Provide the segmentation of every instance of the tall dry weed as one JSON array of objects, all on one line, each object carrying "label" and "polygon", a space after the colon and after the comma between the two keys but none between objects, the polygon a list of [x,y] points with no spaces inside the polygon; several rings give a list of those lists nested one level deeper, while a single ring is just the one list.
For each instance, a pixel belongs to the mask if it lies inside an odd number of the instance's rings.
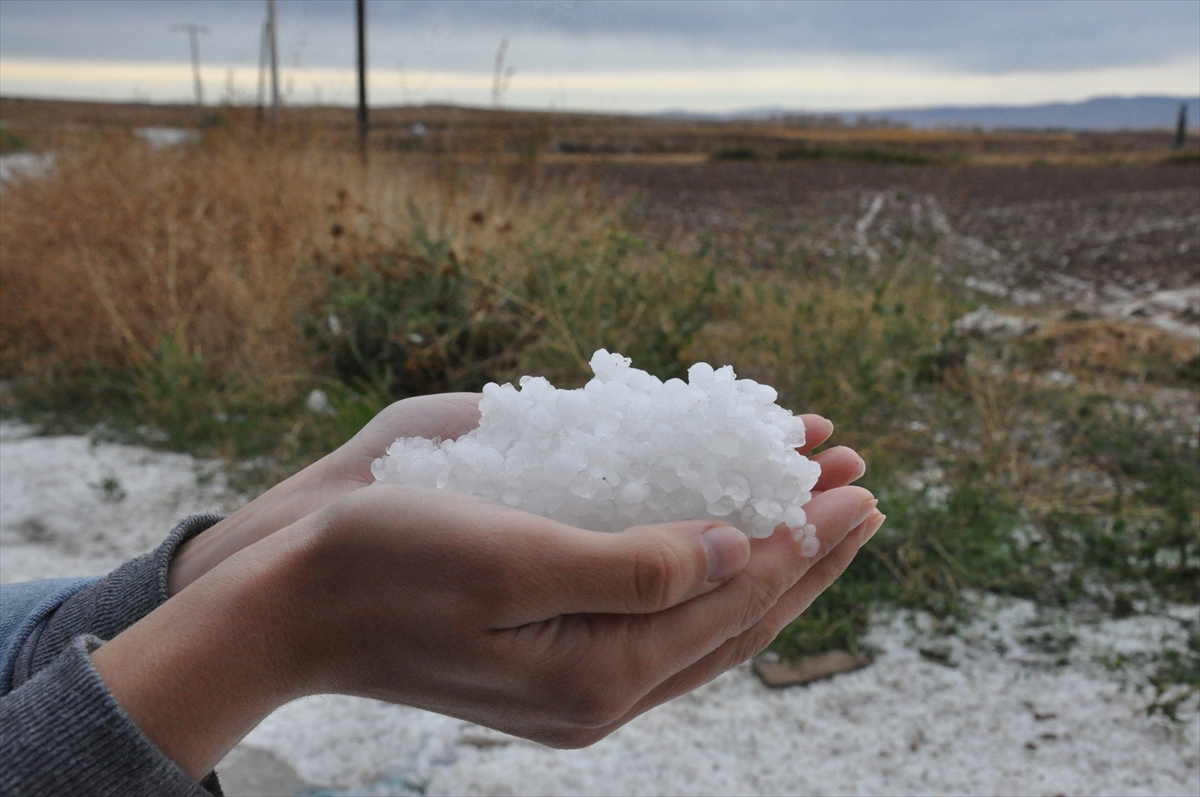
[{"label": "tall dry weed", "polygon": [[59,155],[53,175],[7,188],[0,215],[0,296],[4,309],[0,324],[0,354],[8,377],[21,372],[72,371],[94,365],[118,369],[151,364],[164,343],[226,373],[274,373],[296,364],[300,355],[290,333],[289,298],[308,289],[301,266],[325,197],[333,195],[337,173],[310,152],[217,140],[182,149],[154,149],[134,139],[106,134]]},{"label": "tall dry weed", "polygon": [[465,176],[452,165],[424,170],[380,154],[365,175],[352,156],[314,141],[267,142],[235,130],[214,133],[195,146],[155,149],[129,135],[98,135],[60,155],[51,176],[7,187],[0,211],[0,356],[5,377],[75,373],[94,367],[119,370],[152,367],[164,346],[225,379],[244,377],[257,382],[311,369],[314,354],[299,317],[324,295],[330,278],[360,262],[380,263],[387,255],[407,251],[420,258],[472,263],[472,280],[499,285],[517,279],[523,249],[560,248],[604,224],[605,213],[586,212],[593,203],[582,192],[544,193],[491,174]]}]

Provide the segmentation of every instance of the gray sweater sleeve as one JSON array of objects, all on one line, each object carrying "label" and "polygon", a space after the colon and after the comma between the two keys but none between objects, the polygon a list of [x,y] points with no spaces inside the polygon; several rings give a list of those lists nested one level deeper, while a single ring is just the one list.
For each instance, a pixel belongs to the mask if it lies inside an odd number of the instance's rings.
[{"label": "gray sweater sleeve", "polygon": [[175,528],[158,548],[123,565],[104,578],[78,592],[62,604],[26,641],[17,656],[12,683],[14,690],[55,659],[78,635],[91,635],[107,641],[135,623],[167,600],[167,571],[175,551],[185,542],[219,522],[224,517],[216,512],[189,516]]},{"label": "gray sweater sleeve", "polygon": [[115,700],[92,665],[88,654],[103,643],[91,635],[76,638],[53,662],[0,701],[0,746],[5,761],[0,766],[0,793],[6,797],[57,797],[61,795],[127,795],[131,797],[210,797],[222,794],[214,773],[201,784],[196,783],[153,745]]},{"label": "gray sweater sleeve", "polygon": [[221,794],[214,773],[198,786],[152,744],[122,710],[92,666],[88,653],[141,619],[167,600],[166,576],[170,560],[180,545],[220,521],[221,514],[193,515],[178,525],[156,550],[131,561],[69,598],[28,637],[16,659],[11,692],[0,698],[0,795],[122,794],[201,795]]}]

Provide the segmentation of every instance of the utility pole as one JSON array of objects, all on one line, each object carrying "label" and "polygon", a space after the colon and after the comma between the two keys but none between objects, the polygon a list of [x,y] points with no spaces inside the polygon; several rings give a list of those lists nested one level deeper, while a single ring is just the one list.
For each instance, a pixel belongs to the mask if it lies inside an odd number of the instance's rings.
[{"label": "utility pole", "polygon": [[495,59],[494,66],[492,96],[493,106],[497,111],[502,107],[505,93],[514,71],[512,67],[505,70],[504,65],[508,43],[507,38],[502,38]]},{"label": "utility pole", "polygon": [[366,63],[366,39],[365,0],[356,0],[357,34],[358,109],[359,145],[361,158],[365,167],[367,160],[368,128],[368,121]]},{"label": "utility pole", "polygon": [[1181,104],[1177,120],[1176,133],[1174,144],[1174,148],[1179,149],[1183,148],[1186,143],[1187,115],[1187,103]]},{"label": "utility pole", "polygon": [[261,126],[264,115],[266,86],[266,74],[268,65],[269,35],[269,24],[264,20],[260,33],[260,43],[257,82],[256,107],[256,125]]},{"label": "utility pole", "polygon": [[278,42],[275,7],[275,0],[267,0],[268,19],[267,24],[269,35],[269,54],[271,78],[272,106],[272,122],[277,124],[279,117],[279,92],[278,69]]},{"label": "utility pole", "polygon": [[200,68],[200,60],[198,40],[198,34],[209,34],[209,28],[189,22],[188,24],[180,24],[172,26],[172,30],[179,32],[186,31],[189,35],[196,101],[197,125],[203,125],[203,89]]}]

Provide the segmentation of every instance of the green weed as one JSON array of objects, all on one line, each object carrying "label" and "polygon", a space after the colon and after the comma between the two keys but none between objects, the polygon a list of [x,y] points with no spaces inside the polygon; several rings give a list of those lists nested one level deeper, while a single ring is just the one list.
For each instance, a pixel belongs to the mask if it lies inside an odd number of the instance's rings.
[{"label": "green weed", "polygon": [[902,165],[921,165],[942,162],[946,159],[922,153],[902,149],[847,145],[825,147],[804,143],[797,146],[783,149],[776,153],[776,159],[781,161],[830,160]]}]

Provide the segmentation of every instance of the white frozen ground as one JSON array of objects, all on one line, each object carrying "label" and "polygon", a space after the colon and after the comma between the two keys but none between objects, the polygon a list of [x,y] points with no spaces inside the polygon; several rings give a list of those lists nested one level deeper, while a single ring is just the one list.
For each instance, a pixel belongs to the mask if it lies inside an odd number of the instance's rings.
[{"label": "white frozen ground", "polygon": [[[1051,615],[1026,602],[982,599],[978,619],[951,637],[934,637],[924,616],[878,616],[869,640],[879,650],[875,663],[865,669],[805,687],[769,691],[743,666],[686,697],[652,711],[590,749],[558,752],[439,715],[336,695],[298,701],[273,714],[217,767],[230,795],[245,794],[861,794],[1200,795],[1200,717],[1193,697],[1176,722],[1145,712],[1152,695],[1137,688],[1137,668],[1111,671],[1098,660],[1120,654],[1135,660],[1167,643],[1182,647],[1187,626],[1198,621],[1196,606],[1118,620]],[[0,433],[0,581],[101,573],[156,544],[176,521],[192,511],[232,508],[240,500],[224,489],[218,469],[189,457],[73,437],[33,437],[25,427],[2,422]],[[939,664],[918,652],[921,647],[953,665]]]}]

